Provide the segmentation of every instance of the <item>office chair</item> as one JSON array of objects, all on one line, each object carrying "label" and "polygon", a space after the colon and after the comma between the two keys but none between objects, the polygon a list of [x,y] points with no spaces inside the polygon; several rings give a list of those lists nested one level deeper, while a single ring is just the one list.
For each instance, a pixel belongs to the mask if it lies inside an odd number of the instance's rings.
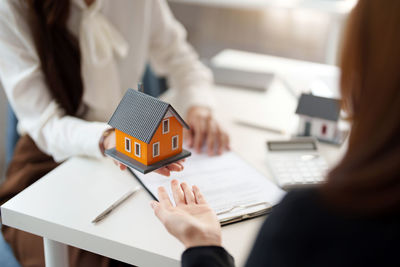
[{"label": "office chair", "polygon": [[[6,141],[6,162],[7,167],[12,158],[15,146],[18,141],[19,137],[17,130],[17,125],[18,121],[10,105],[8,105],[8,109]],[[142,81],[144,86],[144,92],[152,96],[156,97],[158,96],[167,90],[167,84],[165,78],[157,78],[149,65],[147,65]],[[14,256],[11,248],[5,241],[1,233],[0,236],[0,267],[21,267]],[[131,86],[135,88],[135,84]]]},{"label": "office chair", "polygon": [[[6,166],[10,162],[13,152],[15,145],[19,138],[16,127],[17,127],[17,120],[15,115],[10,105],[8,105],[7,110],[7,120],[6,145],[6,156],[5,154],[6,162]],[[14,255],[12,250],[5,240],[0,231],[0,266],[5,267],[21,267]],[[2,89],[0,83],[0,91]],[[1,223],[0,228],[1,230]]]}]

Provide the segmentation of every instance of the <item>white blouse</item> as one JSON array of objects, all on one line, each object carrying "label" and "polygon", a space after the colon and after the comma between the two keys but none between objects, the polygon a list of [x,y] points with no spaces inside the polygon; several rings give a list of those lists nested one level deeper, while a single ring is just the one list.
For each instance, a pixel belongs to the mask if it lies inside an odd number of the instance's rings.
[{"label": "white blouse", "polygon": [[108,126],[106,122],[112,114],[127,88],[136,88],[136,83],[140,80],[148,61],[157,74],[168,76],[171,87],[178,91],[184,110],[193,105],[209,106],[214,100],[212,96],[212,76],[209,70],[200,63],[197,55],[186,41],[186,32],[173,16],[165,0],[97,0],[89,7],[81,0],[72,0],[68,28],[78,37],[82,56],[82,72],[84,91],[80,118],[67,116],[53,99],[45,83],[38,56],[26,20],[26,7],[19,3],[24,1],[8,0],[0,0],[0,80],[10,103],[19,119],[18,130],[20,134],[29,134],[41,150],[50,155],[59,162],[75,155],[81,155],[101,157],[98,144],[101,135]]}]

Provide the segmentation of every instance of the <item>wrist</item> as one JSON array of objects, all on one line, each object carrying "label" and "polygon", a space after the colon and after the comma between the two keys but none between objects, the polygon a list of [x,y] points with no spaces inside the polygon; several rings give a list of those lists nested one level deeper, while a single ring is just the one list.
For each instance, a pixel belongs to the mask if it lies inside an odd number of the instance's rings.
[{"label": "wrist", "polygon": [[187,110],[187,114],[186,115],[188,119],[192,118],[193,117],[202,117],[206,118],[211,116],[212,114],[211,109],[205,106],[192,106]]},{"label": "wrist", "polygon": [[115,130],[114,128],[110,128],[110,129],[105,130],[102,135],[99,141],[99,148],[101,152],[101,153],[105,158],[105,152],[107,145],[106,146],[107,137],[111,135],[114,131]]},{"label": "wrist", "polygon": [[221,234],[216,233],[205,230],[193,229],[188,229],[187,239],[183,242],[186,248],[202,246],[222,246]]}]

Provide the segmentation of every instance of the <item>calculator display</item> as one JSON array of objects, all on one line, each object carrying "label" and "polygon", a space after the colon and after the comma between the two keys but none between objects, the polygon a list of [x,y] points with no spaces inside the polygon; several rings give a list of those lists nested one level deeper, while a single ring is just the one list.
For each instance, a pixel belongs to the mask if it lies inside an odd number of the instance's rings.
[{"label": "calculator display", "polygon": [[267,143],[270,151],[308,151],[312,150],[313,151],[317,150],[316,144],[314,142],[310,141],[273,141]]}]

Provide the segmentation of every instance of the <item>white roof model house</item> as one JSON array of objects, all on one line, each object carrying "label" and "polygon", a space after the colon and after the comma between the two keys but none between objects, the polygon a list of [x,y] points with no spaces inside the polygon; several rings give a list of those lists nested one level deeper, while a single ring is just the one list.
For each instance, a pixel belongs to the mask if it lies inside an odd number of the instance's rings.
[{"label": "white roof model house", "polygon": [[297,133],[300,136],[312,136],[321,141],[338,144],[342,138],[342,134],[338,127],[338,123],[340,112],[340,100],[336,99],[321,97],[310,94],[302,94],[300,98],[296,112],[299,116],[299,123]]}]

